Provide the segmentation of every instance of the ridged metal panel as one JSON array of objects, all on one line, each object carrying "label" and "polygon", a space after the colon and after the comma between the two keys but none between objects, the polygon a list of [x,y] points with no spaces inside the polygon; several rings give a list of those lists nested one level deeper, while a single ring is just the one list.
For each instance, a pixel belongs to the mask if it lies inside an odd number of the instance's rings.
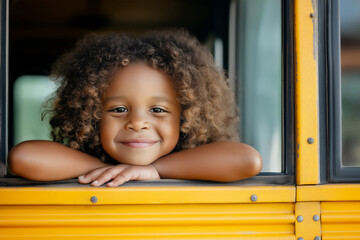
[{"label": "ridged metal panel", "polygon": [[288,239],[295,240],[294,229],[294,203],[265,203],[263,204],[162,204],[130,205],[98,205],[90,206],[72,205],[32,206],[0,206],[0,239],[70,239],[74,240],[81,239],[209,239]]},{"label": "ridged metal panel", "polygon": [[320,202],[297,202],[295,205],[295,215],[297,220],[295,224],[295,227],[296,239],[301,240],[299,239],[310,240],[317,239],[316,237],[322,236],[321,235],[321,225],[319,220],[314,220],[314,216],[320,216]]},{"label": "ridged metal panel", "polygon": [[344,239],[348,240],[351,239],[360,239],[360,202],[321,202],[321,212],[322,234],[322,240],[333,239],[339,240]]}]

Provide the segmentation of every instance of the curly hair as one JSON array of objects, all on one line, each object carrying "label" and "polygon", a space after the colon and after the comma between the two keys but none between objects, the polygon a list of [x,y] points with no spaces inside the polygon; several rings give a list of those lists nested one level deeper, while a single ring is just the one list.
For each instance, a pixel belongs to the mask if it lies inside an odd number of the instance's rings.
[{"label": "curly hair", "polygon": [[100,121],[102,117],[102,96],[115,72],[132,62],[141,61],[169,76],[173,83],[178,95],[178,100],[181,105],[180,137],[174,152],[208,143],[227,140],[238,141],[237,127],[238,123],[237,110],[233,95],[226,83],[225,73],[217,70],[210,52],[199,43],[197,39],[184,30],[174,30],[164,32],[153,32],[137,37],[115,34],[100,35],[94,34],[89,35],[79,42],[74,50],[62,56],[53,67],[52,78],[60,84],[53,99],[55,105],[49,110],[52,114],[50,124],[52,129],[51,133],[53,140],[64,144],[97,157],[105,161],[110,161],[109,157],[102,148],[100,140]]}]

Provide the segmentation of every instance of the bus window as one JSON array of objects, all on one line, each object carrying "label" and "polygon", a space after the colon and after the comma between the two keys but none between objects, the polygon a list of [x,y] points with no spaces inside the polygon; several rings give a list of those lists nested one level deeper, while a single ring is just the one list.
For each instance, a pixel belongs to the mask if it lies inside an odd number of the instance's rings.
[{"label": "bus window", "polygon": [[342,165],[348,167],[360,167],[360,27],[360,16],[358,12],[360,8],[360,2],[356,0],[342,0],[340,3],[340,16],[341,38],[341,78],[342,112]]},{"label": "bus window", "polygon": [[[21,107],[19,101],[35,104],[37,109],[53,90],[53,86],[49,86],[48,76],[51,72],[51,65],[57,57],[73,48],[76,41],[91,32],[107,33],[112,32],[138,35],[150,30],[176,28],[185,28],[212,51],[216,65],[228,74],[230,87],[234,90],[239,108],[240,130],[240,140],[255,147],[263,157],[263,173],[286,173],[284,161],[290,161],[294,159],[284,159],[284,116],[283,83],[287,80],[282,79],[283,68],[282,55],[282,39],[285,35],[282,26],[282,0],[265,1],[259,0],[214,0],[210,1],[198,0],[191,1],[173,0],[155,0],[149,5],[147,0],[99,1],[82,1],[60,0],[49,1],[35,0],[30,1],[20,0],[12,2],[9,7],[9,95],[9,123],[11,131],[9,148],[24,140],[50,138],[47,125],[41,132],[40,111],[36,110],[33,123],[35,127],[31,127],[29,122],[22,121],[21,114],[25,114]],[[45,91],[37,90],[45,94],[31,103],[20,90],[23,84],[38,85],[45,84],[49,88]],[[22,130],[31,128],[32,134]],[[23,106],[28,110],[33,108]]]},{"label": "bus window", "polygon": [[237,49],[236,74],[237,82],[236,87],[237,99],[240,111],[240,132],[241,140],[255,147],[261,154],[263,158],[263,172],[282,172],[281,155],[282,147],[282,110],[281,91],[282,87],[281,74],[282,70],[281,63],[281,0],[268,1],[256,0],[240,0],[238,5],[237,34]]}]

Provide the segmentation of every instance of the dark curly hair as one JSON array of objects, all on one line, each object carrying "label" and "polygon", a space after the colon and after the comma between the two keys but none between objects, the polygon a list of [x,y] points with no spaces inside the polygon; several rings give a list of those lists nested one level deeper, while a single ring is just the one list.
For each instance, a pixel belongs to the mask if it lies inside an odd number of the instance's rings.
[{"label": "dark curly hair", "polygon": [[79,42],[74,50],[62,56],[53,67],[52,78],[60,84],[55,96],[52,100],[54,104],[52,109],[47,111],[52,113],[50,122],[52,129],[51,133],[53,140],[67,145],[74,149],[86,152],[105,161],[110,161],[110,157],[106,154],[101,145],[99,133],[102,114],[102,95],[107,87],[114,73],[132,62],[141,61],[156,69],[160,70],[170,77],[177,91],[181,109],[180,137],[174,152],[213,142],[228,140],[238,141],[237,125],[238,121],[236,106],[233,95],[227,86],[224,73],[217,70],[210,52],[185,30],[174,30],[164,32],[153,32],[137,37],[115,34],[100,35],[94,34],[89,35]]}]

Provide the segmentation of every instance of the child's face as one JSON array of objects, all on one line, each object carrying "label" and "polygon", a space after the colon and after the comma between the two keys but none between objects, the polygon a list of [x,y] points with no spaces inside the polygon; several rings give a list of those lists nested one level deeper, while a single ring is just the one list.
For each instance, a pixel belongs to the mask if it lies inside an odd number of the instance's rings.
[{"label": "child's face", "polygon": [[104,94],[103,99],[103,117],[101,121],[100,136],[102,145],[105,151],[113,158],[121,163],[136,165],[147,165],[172,151],[176,145],[179,137],[180,119],[180,105],[177,99],[177,95],[171,81],[165,74],[154,69],[143,63],[133,63],[119,70],[112,79],[108,88]]}]

